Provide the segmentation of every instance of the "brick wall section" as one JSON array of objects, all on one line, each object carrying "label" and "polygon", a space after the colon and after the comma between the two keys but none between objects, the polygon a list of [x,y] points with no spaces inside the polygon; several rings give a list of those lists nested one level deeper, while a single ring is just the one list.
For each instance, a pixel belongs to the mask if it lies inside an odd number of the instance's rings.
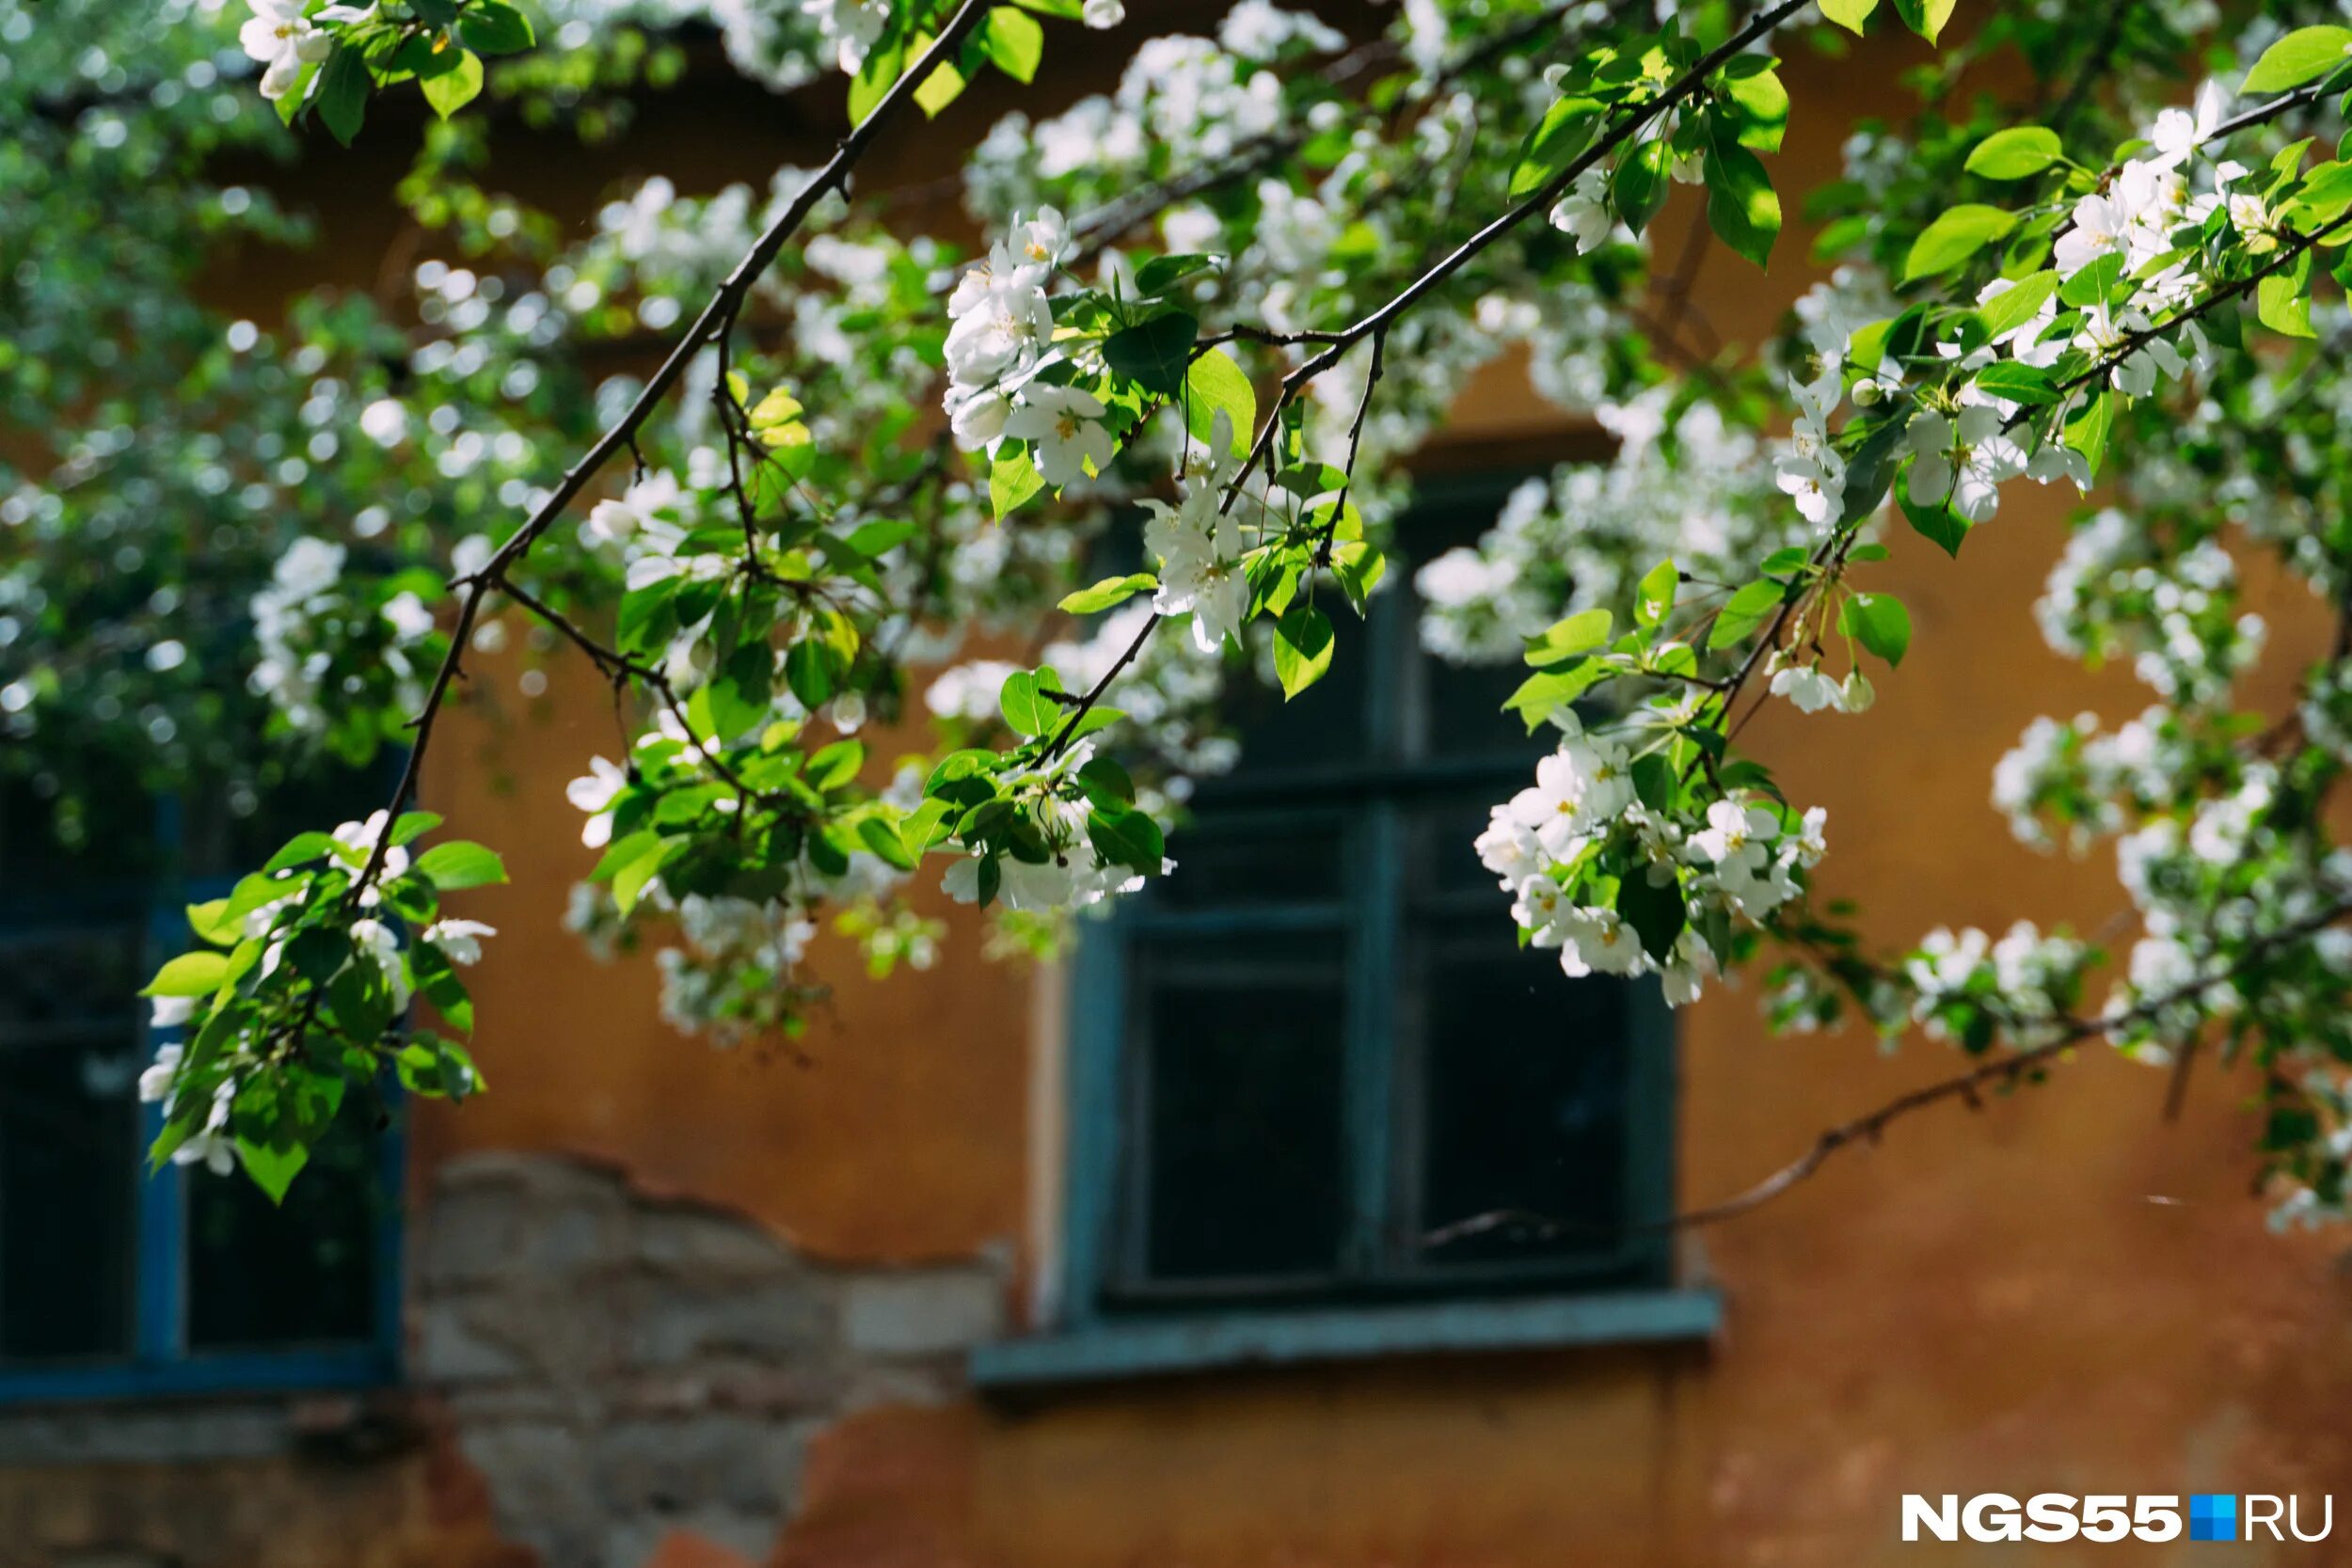
[{"label": "brick wall section", "polygon": [[961,1394],[962,1351],[1002,1329],[1008,1270],[997,1260],[898,1269],[840,1268],[808,1259],[752,1222],[696,1204],[647,1197],[613,1171],[547,1155],[474,1154],[442,1166],[417,1232],[412,1307],[415,1381],[440,1396],[450,1434],[485,1483],[500,1533],[534,1549],[550,1568],[640,1568],[673,1531],[685,1530],[756,1560],[768,1556],[797,1508],[809,1440],[846,1415],[881,1406],[934,1405]]}]

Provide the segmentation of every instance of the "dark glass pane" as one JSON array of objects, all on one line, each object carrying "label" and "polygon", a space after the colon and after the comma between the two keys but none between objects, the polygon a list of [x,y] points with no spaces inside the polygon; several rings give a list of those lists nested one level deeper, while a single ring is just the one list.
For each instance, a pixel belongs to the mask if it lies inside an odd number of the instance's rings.
[{"label": "dark glass pane", "polygon": [[1252,817],[1209,813],[1176,832],[1169,844],[1169,855],[1178,862],[1178,874],[1151,884],[1152,908],[1185,911],[1206,908],[1337,901],[1342,896],[1343,825],[1336,817]]},{"label": "dark glass pane", "polygon": [[1488,666],[1456,665],[1423,652],[1418,660],[1422,688],[1420,705],[1425,720],[1420,729],[1421,754],[1429,759],[1525,755],[1532,774],[1533,761],[1558,737],[1546,730],[1531,736],[1521,717],[1502,707],[1531,672],[1519,663]]},{"label": "dark glass pane", "polygon": [[282,1207],[274,1206],[242,1172],[220,1178],[199,1167],[189,1185],[189,1344],[198,1350],[364,1341],[372,1338],[380,1184],[376,1177],[380,1135],[363,1125],[364,1108],[357,1103],[346,1108],[289,1191]]},{"label": "dark glass pane", "polygon": [[1622,1240],[1627,1155],[1625,1108],[1629,1059],[1629,987],[1613,978],[1568,979],[1551,953],[1518,950],[1506,919],[1491,923],[1417,921],[1413,931],[1419,1040],[1422,1054],[1421,1233],[1480,1216],[1522,1216],[1431,1250],[1432,1261],[1454,1262],[1612,1251]]},{"label": "dark glass pane", "polygon": [[1342,1126],[1343,998],[1335,939],[1172,944],[1138,955],[1138,1119],[1145,1164],[1142,1266],[1151,1278],[1170,1280],[1327,1273],[1336,1263],[1344,1223],[1344,1157]]},{"label": "dark glass pane", "polygon": [[1407,899],[1422,905],[1437,899],[1450,911],[1471,919],[1490,914],[1502,922],[1502,935],[1510,937],[1509,896],[1500,892],[1498,877],[1480,861],[1474,843],[1488,825],[1492,806],[1507,800],[1520,785],[1504,780],[1467,795],[1428,804],[1411,813],[1407,822],[1402,888]]},{"label": "dark glass pane", "polygon": [[1271,778],[1302,773],[1325,773],[1364,764],[1371,756],[1366,704],[1371,644],[1363,624],[1343,609],[1333,618],[1338,645],[1327,674],[1294,700],[1285,701],[1279,689],[1239,672],[1228,681],[1219,711],[1240,745],[1240,760],[1232,773],[1200,780],[1197,798],[1205,811],[1221,797],[1246,793],[1253,784]]},{"label": "dark glass pane", "polygon": [[135,1247],[135,1187],[141,1139],[135,1088],[145,1041],[135,992],[140,945],[135,923],[0,935],[0,1355],[11,1359],[107,1357],[127,1354],[132,1346],[132,1263]]}]

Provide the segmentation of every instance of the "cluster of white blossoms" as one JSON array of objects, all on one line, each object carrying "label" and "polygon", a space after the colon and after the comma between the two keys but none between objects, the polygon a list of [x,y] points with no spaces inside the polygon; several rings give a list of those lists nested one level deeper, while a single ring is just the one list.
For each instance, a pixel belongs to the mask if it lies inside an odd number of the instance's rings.
[{"label": "cluster of white blossoms", "polygon": [[1788,521],[1764,446],[1752,435],[1728,426],[1713,404],[1697,402],[1668,418],[1669,393],[1663,388],[1622,404],[1603,404],[1596,417],[1620,442],[1611,462],[1565,465],[1517,487],[1477,544],[1447,550],[1421,567],[1414,584],[1424,605],[1419,630],[1422,646],[1454,663],[1516,662],[1527,639],[1569,611],[1624,604],[1637,580],[1660,560],[1672,559],[1697,581],[1737,581],[1756,562],[1805,536]]},{"label": "cluster of white blossoms", "polygon": [[1192,641],[1202,653],[1214,653],[1242,627],[1252,595],[1243,558],[1248,546],[1227,490],[1240,463],[1234,450],[1235,435],[1230,416],[1221,409],[1214,417],[1211,436],[1203,446],[1190,450],[1177,478],[1181,499],[1175,507],[1151,499],[1143,503],[1149,515],[1144,530],[1145,546],[1159,564],[1153,608],[1164,615],[1190,615]]},{"label": "cluster of white blossoms", "polygon": [[944,349],[950,380],[945,403],[956,441],[962,450],[995,451],[1007,438],[1026,442],[1037,471],[1057,489],[1107,470],[1116,447],[1101,400],[1082,387],[1047,380],[1044,373],[1072,360],[1054,346],[1054,321],[1045,287],[1076,245],[1063,214],[1048,206],[1025,220],[1016,215],[1009,240],[995,241],[986,258],[960,277],[948,303],[950,325]]},{"label": "cluster of white blossoms", "polygon": [[[1638,798],[1627,748],[1613,738],[1586,731],[1573,711],[1562,710],[1550,719],[1564,733],[1557,750],[1538,761],[1534,784],[1495,808],[1473,847],[1512,900],[1511,914],[1531,946],[1557,950],[1567,975],[1658,974],[1670,1006],[1695,1001],[1722,959],[1700,932],[1705,915],[1758,923],[1803,891],[1798,874],[1816,865],[1825,851],[1825,809],[1813,807],[1793,820],[1742,791],[1708,801],[1704,815],[1688,821],[1651,810]],[[1622,856],[1621,880],[1641,878],[1654,890],[1674,890],[1690,915],[1662,959],[1646,951],[1641,936],[1616,905],[1581,904],[1573,896],[1603,850]]]},{"label": "cluster of white blossoms", "polygon": [[[1016,912],[1046,914],[1093,906],[1113,895],[1141,891],[1147,879],[1128,867],[1104,859],[1091,846],[1088,829],[1095,805],[1076,784],[1076,775],[1093,759],[1093,742],[1081,740],[1052,759],[1007,779],[1008,795],[1024,804],[1044,843],[1045,859],[1032,862],[1009,853],[997,858],[995,902]],[[943,888],[959,904],[980,902],[987,861],[977,852],[955,860],[944,872]],[[1163,875],[1174,871],[1174,861],[1163,861]]]},{"label": "cluster of white blossoms", "polygon": [[1956,1008],[1963,1017],[1979,1006],[1996,1006],[2001,1026],[2018,1045],[2030,1046],[2050,1037],[2054,1028],[2071,1015],[2074,995],[2091,953],[2084,943],[2062,932],[2042,933],[2033,923],[2020,920],[1996,942],[1981,929],[1936,927],[1903,962],[1902,977],[1911,994],[1910,1018],[1934,1038],[1949,1038]]},{"label": "cluster of white blossoms", "polygon": [[2267,627],[2260,614],[2236,612],[2237,567],[2219,541],[2207,536],[2183,549],[2166,549],[2148,526],[2114,509],[2104,509],[2075,529],[2035,606],[2036,620],[2052,650],[2078,658],[2102,658],[2128,652],[2136,674],[2164,698],[2182,704],[2205,705],[2226,696],[2234,678],[2257,663],[2266,641]]},{"label": "cluster of white blossoms", "polygon": [[[347,639],[342,622],[365,618],[341,591],[347,552],[343,546],[308,536],[296,539],[278,560],[269,583],[252,594],[247,605],[259,655],[248,675],[248,689],[266,699],[288,725],[300,732],[315,734],[329,724],[324,687]],[[384,629],[377,641],[380,662],[394,677],[404,701],[414,700],[419,676],[409,653],[435,631],[435,616],[415,592],[404,590],[389,597],[376,611]]]}]

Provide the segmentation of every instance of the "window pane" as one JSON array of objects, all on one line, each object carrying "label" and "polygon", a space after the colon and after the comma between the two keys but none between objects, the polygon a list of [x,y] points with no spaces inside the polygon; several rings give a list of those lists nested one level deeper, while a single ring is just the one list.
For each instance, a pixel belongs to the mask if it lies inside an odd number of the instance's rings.
[{"label": "window pane", "polygon": [[1432,1249],[1431,1261],[1454,1262],[1612,1252],[1622,1243],[1626,1163],[1625,1105],[1629,1057],[1629,986],[1614,978],[1567,979],[1549,952],[1518,950],[1507,923],[1417,922],[1413,951],[1423,1072],[1420,1234],[1484,1215],[1517,1218]]},{"label": "window pane", "polygon": [[144,1037],[135,998],[140,948],[135,923],[0,937],[0,1357],[25,1360],[125,1356],[132,1347],[132,1263],[135,1243],[135,1181],[141,1157],[135,1085]]},{"label": "window pane", "polygon": [[188,1194],[189,1345],[198,1350],[364,1341],[373,1338],[379,1134],[361,1124],[368,1110],[358,1102],[347,1106],[288,1192],[283,1206],[274,1206],[241,1171],[222,1178],[198,1167],[192,1174]]},{"label": "window pane", "polygon": [[1154,1280],[1322,1275],[1335,1267],[1345,1220],[1345,1176],[1342,1122],[1343,1002],[1336,937],[1293,942],[1155,943],[1136,955],[1141,981],[1136,1122],[1143,1133],[1142,1268]]},{"label": "window pane", "polygon": [[1343,895],[1343,823],[1337,818],[1296,815],[1275,817],[1246,817],[1229,814],[1206,813],[1173,836],[1170,852],[1178,861],[1178,874],[1150,884],[1151,907],[1176,911],[1337,901]]}]

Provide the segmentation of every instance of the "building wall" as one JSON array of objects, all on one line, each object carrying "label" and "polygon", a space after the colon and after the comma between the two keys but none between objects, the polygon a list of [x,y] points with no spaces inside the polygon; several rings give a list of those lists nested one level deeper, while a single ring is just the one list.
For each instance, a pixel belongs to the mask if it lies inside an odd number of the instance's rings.
[{"label": "building wall", "polygon": [[[1910,1119],[1766,1209],[1693,1238],[1690,1260],[1726,1295],[1727,1327],[1713,1344],[1391,1360],[1142,1381],[1017,1401],[976,1399],[961,1384],[961,1352],[1025,1320],[1055,1140],[1037,1076],[1053,1058],[1051,977],[984,960],[966,920],[938,970],[867,986],[845,951],[818,946],[837,997],[801,1041],[723,1053],[659,1022],[650,963],[596,964],[558,927],[566,885],[590,865],[560,784],[614,736],[602,689],[581,671],[530,712],[510,704],[451,727],[427,779],[436,808],[507,854],[516,883],[469,898],[501,932],[477,986],[487,1097],[419,1114],[412,1165],[411,1389],[387,1399],[108,1414],[25,1412],[0,1420],[0,1563],[705,1566],[761,1561],[796,1568],[1517,1568],[1543,1563],[1835,1565],[1891,1556],[1901,1492],[2352,1491],[2352,1351],[2341,1237],[2270,1237],[2248,1191],[2253,1127],[2245,1075],[2201,1068],[2178,1121],[2163,1118],[2164,1077],[2091,1052],[2042,1086]],[[2021,911],[2099,932],[2122,906],[2108,865],[2042,858],[2014,845],[1986,800],[1990,766],[2038,711],[2137,710],[2127,680],[2084,676],[2043,649],[2026,607],[2060,542],[2061,501],[2014,491],[1954,564],[1898,527],[1883,578],[1914,610],[1915,648],[1870,714],[1804,721],[1775,705],[1751,733],[1794,799],[1829,806],[1828,893],[1862,901],[1875,938],[1899,942],[1936,924],[1998,926]],[[1751,986],[1719,991],[1682,1019],[1681,1191],[1687,1204],[1728,1196],[1800,1151],[1820,1129],[1951,1069],[1947,1045],[1764,1034]],[[1832,168],[1841,117],[1896,110],[1897,40],[1855,66],[1792,55],[1788,188]],[[1727,337],[1753,340],[1811,277],[1792,231],[1766,282],[1718,250],[1699,274],[1697,297]],[[1581,448],[1502,367],[1472,388],[1456,438],[1541,456]],[[627,166],[718,157],[670,108],[610,167],[565,169],[580,198]],[[322,264],[364,280],[391,239],[359,202]],[[777,114],[727,155],[750,175],[822,139]],[[2277,672],[2323,639],[2306,606],[2271,604]],[[475,689],[514,690],[498,659],[481,659]],[[1690,217],[1678,204],[1654,229],[1671,245]],[[224,289],[277,288],[246,268]]]}]

